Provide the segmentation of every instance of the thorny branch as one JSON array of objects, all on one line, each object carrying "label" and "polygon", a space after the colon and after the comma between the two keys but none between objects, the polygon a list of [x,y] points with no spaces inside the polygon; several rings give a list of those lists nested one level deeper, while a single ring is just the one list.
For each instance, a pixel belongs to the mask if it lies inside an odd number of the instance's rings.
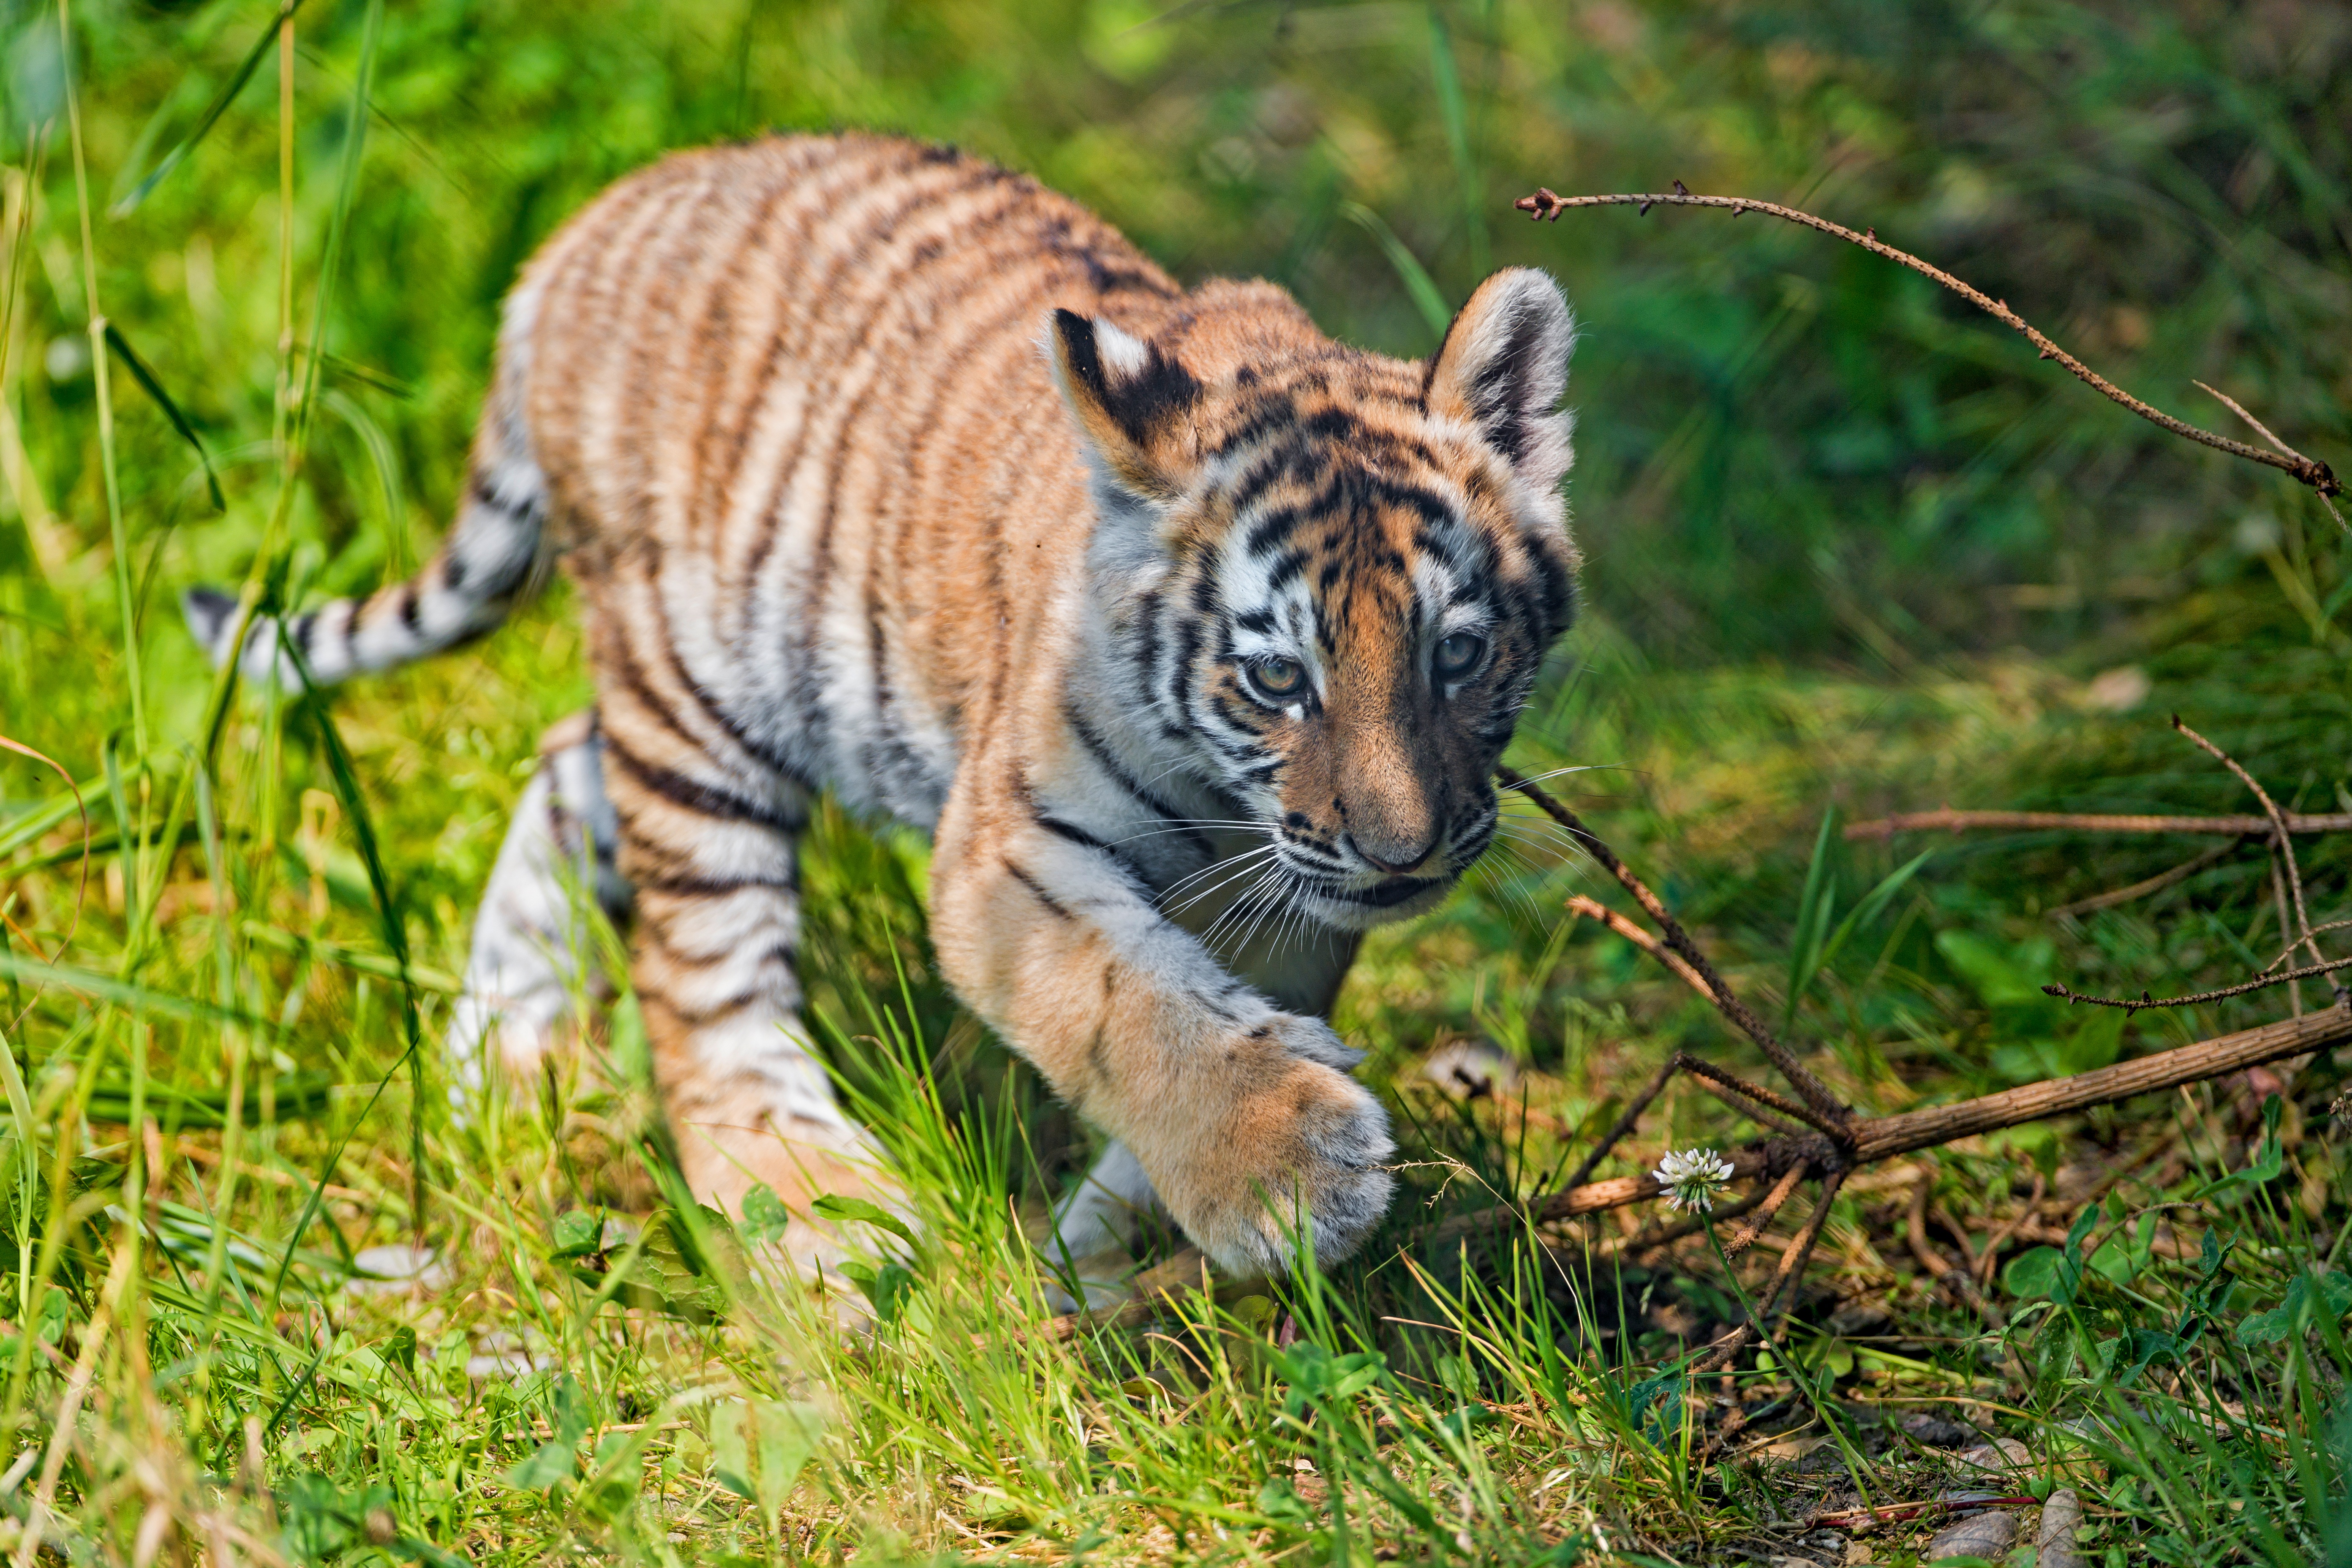
[{"label": "thorny branch", "polygon": [[2105,997],[2074,992],[2062,983],[2042,985],[2044,994],[2069,1003],[2121,1008],[2128,1012],[2201,1005],[2336,973],[2352,967],[2352,959],[2344,959],[2261,977],[2233,985],[2181,996],[2156,998],[2145,992],[2139,999]]},{"label": "thorny branch", "polygon": [[2272,452],[2189,425],[2137,398],[2096,374],[2018,315],[2008,305],[1917,257],[1876,239],[1874,229],[1862,234],[1799,209],[1751,198],[1692,195],[1678,179],[1673,194],[1613,194],[1562,197],[1545,187],[1514,204],[1536,221],[1552,220],[1570,208],[1633,205],[1644,215],[1654,205],[1728,209],[1736,217],[1754,210],[1840,238],[1919,273],[1965,299],[2026,337],[2045,359],[2054,359],[2092,389],[2158,427],[2203,446],[2287,473],[2316,492],[2343,526],[2331,500],[2344,489],[2328,466],[2286,447],[2234,404],[2229,405],[2279,449]]}]

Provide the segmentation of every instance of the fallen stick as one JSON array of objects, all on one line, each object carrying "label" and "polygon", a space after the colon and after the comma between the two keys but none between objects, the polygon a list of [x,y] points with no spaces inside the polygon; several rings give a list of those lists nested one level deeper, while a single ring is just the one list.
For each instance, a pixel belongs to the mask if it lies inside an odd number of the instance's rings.
[{"label": "fallen stick", "polygon": [[[2352,1009],[2337,1007],[2277,1022],[2063,1079],[2048,1080],[1976,1099],[1886,1117],[1857,1119],[1852,1125],[1853,1148],[1847,1153],[1819,1134],[1763,1141],[1728,1153],[1734,1179],[1778,1179],[1796,1166],[1859,1167],[1981,1133],[2071,1113],[2227,1075],[2234,1071],[2352,1042]],[[1664,1188],[1646,1173],[1570,1186],[1525,1205],[1499,1205],[1447,1219],[1419,1239],[1422,1247],[1438,1246],[1514,1225],[1539,1225],[1617,1208],[1659,1196]],[[1125,1327],[1146,1321],[1180,1289],[1209,1284],[1204,1258],[1189,1247],[1133,1281],[1134,1298],[1108,1313],[1070,1313],[1039,1327],[1040,1336],[1063,1341],[1087,1329]],[[1235,1279],[1222,1288],[1235,1290],[1248,1282]]]},{"label": "fallen stick", "polygon": [[[2272,820],[2264,814],[2211,816],[2093,814],[1941,808],[1934,811],[1901,814],[1845,826],[1842,835],[1849,841],[1891,838],[1898,833],[1933,831],[2068,831],[2095,833],[2222,835],[2270,839],[2273,831]],[[2352,831],[2352,813],[2325,814],[2282,813],[2288,832],[2300,835]]]}]

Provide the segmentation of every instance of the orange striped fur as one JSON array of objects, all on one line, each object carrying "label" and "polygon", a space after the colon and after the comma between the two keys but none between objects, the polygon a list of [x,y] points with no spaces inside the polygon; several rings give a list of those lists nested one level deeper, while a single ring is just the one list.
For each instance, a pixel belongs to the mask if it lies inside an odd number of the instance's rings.
[{"label": "orange striped fur", "polygon": [[[801,1209],[817,1190],[888,1191],[799,1033],[794,840],[816,790],[932,832],[931,938],[957,993],[1116,1144],[1060,1218],[1072,1254],[1117,1244],[1137,1211],[1158,1204],[1223,1265],[1279,1269],[1302,1216],[1321,1256],[1343,1255],[1380,1219],[1391,1191],[1386,1115],[1348,1070],[1357,1058],[1323,1021],[1363,928],[1431,908],[1490,842],[1497,806],[1489,778],[1547,647],[1570,617],[1575,562],[1558,492],[1570,458],[1561,397],[1573,329],[1559,289],[1538,272],[1504,271],[1478,289],[1430,363],[1400,362],[1333,343],[1274,285],[1215,280],[1185,291],[1095,216],[1027,179],[949,151],[876,136],[780,139],[677,155],[613,187],[542,248],[511,298],[467,498],[442,555],[414,583],[289,621],[283,637],[319,680],[415,657],[486,629],[556,551],[581,586],[598,691],[597,733],[551,787],[583,822],[609,809],[635,912],[634,968],[667,1110],[695,1191],[733,1211],[759,1181]],[[514,875],[549,876],[562,834],[541,832]],[[218,600],[191,596],[200,635],[225,636]],[[248,653],[257,670],[287,660],[268,626]]]}]

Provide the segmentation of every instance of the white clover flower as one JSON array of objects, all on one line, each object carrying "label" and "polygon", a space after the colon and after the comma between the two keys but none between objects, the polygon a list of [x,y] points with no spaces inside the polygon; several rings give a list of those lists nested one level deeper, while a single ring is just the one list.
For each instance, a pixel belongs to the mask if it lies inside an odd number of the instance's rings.
[{"label": "white clover flower", "polygon": [[1704,1213],[1712,1211],[1714,1195],[1732,1179],[1733,1166],[1712,1150],[1695,1148],[1683,1152],[1667,1152],[1653,1176],[1665,1190],[1663,1195],[1669,1205]]}]

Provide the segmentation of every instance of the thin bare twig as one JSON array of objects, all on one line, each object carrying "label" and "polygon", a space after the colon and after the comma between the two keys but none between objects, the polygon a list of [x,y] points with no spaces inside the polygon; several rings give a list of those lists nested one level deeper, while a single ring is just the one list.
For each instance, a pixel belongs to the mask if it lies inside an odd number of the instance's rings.
[{"label": "thin bare twig", "polygon": [[1805,1130],[1803,1126],[1769,1111],[1758,1103],[1745,1097],[1742,1092],[1703,1075],[1694,1074],[1701,1089],[1740,1116],[1783,1136],[1801,1136]]},{"label": "thin bare twig", "polygon": [[1817,1113],[1841,1124],[1852,1120],[1854,1112],[1801,1064],[1727,986],[1701,951],[1649,888],[1573,812],[1531,781],[1507,767],[1496,769],[1496,777],[1507,786],[1518,790],[1573,836],[1633,896],[1661,930],[1665,944],[1706,982],[1713,1003],[1750,1038]]},{"label": "thin bare twig", "polygon": [[2203,852],[2192,859],[2143,880],[2053,908],[2047,913],[2053,918],[2072,917],[2117,906],[2159,892],[2182,881],[2227,858],[2248,840],[2241,836]]},{"label": "thin bare twig", "polygon": [[2074,992],[2063,984],[2045,984],[2041,988],[2045,994],[2072,1004],[2076,1003],[2124,1009],[2127,1012],[2200,1005],[2352,968],[2352,958],[2260,977],[2228,987],[2182,996],[2155,998],[2144,992],[2140,999],[2105,997]]},{"label": "thin bare twig", "polygon": [[[2212,816],[2089,814],[1993,810],[1957,810],[1947,807],[1934,811],[1902,814],[1848,825],[1842,832],[1847,840],[1891,839],[1896,833],[1918,831],[2063,831],[2133,834],[2211,834],[2270,839],[2277,826],[2269,816]],[[2352,831],[2352,814],[2279,814],[2289,833],[2309,835]]]},{"label": "thin bare twig", "polygon": [[1799,1120],[1834,1140],[1842,1135],[1844,1128],[1816,1116],[1805,1108],[1763,1087],[1750,1084],[1705,1060],[1683,1052],[1677,1052],[1672,1065],[1702,1079],[1709,1081],[1757,1103]]},{"label": "thin bare twig", "polygon": [[1683,959],[1662,943],[1658,938],[1635,922],[1584,894],[1570,895],[1564,905],[1572,914],[1594,920],[1656,958],[1711,1005],[1715,997],[1706,980]]},{"label": "thin bare twig", "polygon": [[[2314,938],[2286,816],[2250,772],[2216,744],[2189,727],[2175,712],[2170,721],[2174,729],[2222,763],[2253,794],[2273,827],[2273,850],[2284,860],[2299,939],[2315,963],[2325,963],[2325,956]],[[2339,1005],[2347,998],[2344,986],[2335,987]]]},{"label": "thin bare twig", "polygon": [[1555,220],[1569,208],[1633,205],[1644,213],[1654,205],[1729,209],[1735,216],[1755,210],[1840,238],[1923,275],[1965,299],[2026,337],[2045,359],[2054,359],[2092,389],[2147,421],[2177,436],[2225,453],[2285,472],[2327,499],[2342,492],[2342,485],[2326,464],[2288,449],[2267,451],[2186,423],[2137,398],[2097,374],[2000,301],[1917,257],[1878,240],[1873,231],[1863,234],[1795,208],[1749,198],[1692,195],[1678,184],[1676,193],[1595,195],[1562,197],[1545,187],[1514,204],[1535,220]]},{"label": "thin bare twig", "polygon": [[[2195,384],[2223,404],[2258,433],[2278,451],[2291,458],[2303,458],[2303,455],[2284,442],[2261,421],[2229,395],[2200,380]],[[2319,491],[2319,498],[2341,530],[2352,533],[2352,528],[2326,491]]]},{"label": "thin bare twig", "polygon": [[[1800,1279],[1829,1216],[1832,1204],[1847,1173],[1842,1169],[1828,1172],[1813,1210],[1785,1253],[1749,1319],[1717,1343],[1689,1369],[1691,1377],[1702,1377],[1727,1366],[1742,1347],[1760,1334],[1769,1342],[1771,1326],[1794,1303],[1796,1292],[1790,1282]],[[1788,1302],[1777,1306],[1785,1292]]]}]

